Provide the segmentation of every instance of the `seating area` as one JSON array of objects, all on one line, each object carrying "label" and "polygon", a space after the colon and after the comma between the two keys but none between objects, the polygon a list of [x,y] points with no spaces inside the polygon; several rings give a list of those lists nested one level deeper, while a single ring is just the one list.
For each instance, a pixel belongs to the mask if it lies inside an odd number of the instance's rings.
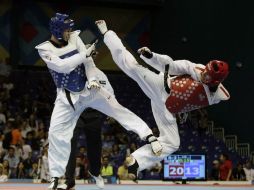
[{"label": "seating area", "polygon": [[[3,112],[6,116],[7,123],[1,127],[2,134],[6,134],[9,130],[7,126],[10,121],[26,121],[29,123],[30,131],[35,131],[34,142],[29,146],[33,147],[33,143],[41,145],[46,141],[50,115],[52,110],[55,97],[55,86],[48,71],[38,71],[14,70],[8,78],[12,80],[6,80],[1,84],[8,83],[12,83],[14,88],[5,93],[10,93],[6,99],[2,94],[1,105]],[[218,139],[211,131],[211,126],[202,131],[197,127],[199,120],[195,111],[189,114],[188,118],[183,122],[179,122],[179,131],[181,139],[181,145],[177,153],[190,154],[201,154],[205,153],[207,157],[207,172],[209,175],[214,160],[218,160],[220,154],[227,153],[235,166],[239,162],[244,163],[249,157],[239,155],[234,149],[228,147],[222,139]],[[153,118],[149,100],[133,80],[122,74],[108,74],[108,77],[115,91],[115,95],[120,103],[131,110],[143,119],[152,128],[156,131],[156,124]],[[109,125],[106,120],[103,126],[103,155],[110,157],[110,162],[114,168],[114,172],[117,173],[117,168],[121,166],[125,160],[126,154],[128,154],[144,144],[135,134],[126,131],[120,127],[118,129]],[[162,179],[162,166],[160,166],[160,170],[156,170],[156,172],[152,172],[152,169],[141,173],[140,178],[145,179]],[[42,156],[42,149],[40,148],[32,151],[32,161],[38,162],[38,156]],[[128,139],[129,144],[116,144],[120,138],[116,134],[120,134]],[[79,140],[79,147],[86,147],[86,142],[85,136],[80,135]],[[4,161],[4,156],[7,152],[3,150],[0,155],[0,162]],[[116,150],[117,154],[112,155],[112,147],[117,146]],[[41,136],[38,134],[38,130],[43,130],[43,135]],[[27,133],[23,137],[26,143],[27,137]],[[215,128],[214,123],[211,121],[213,130]],[[21,127],[21,131],[27,129]],[[11,177],[15,178],[15,174]],[[130,146],[130,144],[135,144]]]}]

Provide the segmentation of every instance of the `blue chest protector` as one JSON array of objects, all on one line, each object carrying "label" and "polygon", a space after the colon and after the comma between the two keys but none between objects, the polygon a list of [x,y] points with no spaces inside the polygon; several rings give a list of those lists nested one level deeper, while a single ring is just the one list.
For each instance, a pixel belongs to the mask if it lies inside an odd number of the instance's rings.
[{"label": "blue chest protector", "polygon": [[[63,88],[73,92],[79,92],[83,90],[85,86],[86,81],[87,81],[85,73],[85,68],[83,64],[79,64],[74,70],[69,73],[59,73],[53,70],[49,69],[49,71],[51,74],[55,84],[57,87],[58,88]],[[78,53],[78,51],[76,50],[74,50],[72,51],[60,56],[61,59],[63,59],[74,55]]]}]

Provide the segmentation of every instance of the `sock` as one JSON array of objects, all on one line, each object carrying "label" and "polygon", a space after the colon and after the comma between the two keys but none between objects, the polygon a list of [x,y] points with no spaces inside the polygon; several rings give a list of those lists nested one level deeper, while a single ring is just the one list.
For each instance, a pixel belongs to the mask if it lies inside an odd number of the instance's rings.
[{"label": "sock", "polygon": [[138,169],[139,167],[138,163],[134,158],[135,161],[133,162],[135,163],[129,166],[128,167],[128,173],[133,174],[135,175],[135,179],[132,180],[135,182],[137,181]]},{"label": "sock", "polygon": [[54,184],[53,189],[57,189],[58,183],[59,178],[58,177],[54,177]]}]

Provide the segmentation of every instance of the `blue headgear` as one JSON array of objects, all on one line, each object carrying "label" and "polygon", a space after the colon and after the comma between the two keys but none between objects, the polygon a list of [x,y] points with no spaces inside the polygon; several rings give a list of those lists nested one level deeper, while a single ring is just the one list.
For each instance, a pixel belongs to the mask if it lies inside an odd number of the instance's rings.
[{"label": "blue headgear", "polygon": [[55,36],[58,40],[62,40],[63,36],[64,30],[73,28],[74,24],[74,21],[70,19],[69,20],[69,15],[66,14],[56,13],[55,17],[52,17],[49,23],[50,29],[51,34]]}]

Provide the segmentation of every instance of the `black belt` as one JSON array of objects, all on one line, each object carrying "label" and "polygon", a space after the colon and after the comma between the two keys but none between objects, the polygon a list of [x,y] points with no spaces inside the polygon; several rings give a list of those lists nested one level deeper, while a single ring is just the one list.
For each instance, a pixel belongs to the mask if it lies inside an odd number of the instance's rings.
[{"label": "black belt", "polygon": [[73,103],[71,99],[70,92],[70,90],[69,92],[66,88],[65,91],[65,93],[68,101],[70,105],[71,105],[75,112],[75,108]]},{"label": "black belt", "polygon": [[164,79],[164,85],[165,91],[169,94],[170,94],[170,90],[171,91],[169,87],[168,88],[168,83],[167,82],[168,76],[169,64],[168,64],[166,65],[165,66]]},{"label": "black belt", "polygon": [[[71,105],[75,112],[75,108],[73,103],[71,99],[70,92],[69,90],[65,89],[65,93],[68,101],[70,105]],[[106,81],[102,80],[100,80],[99,83],[103,85],[106,85]]]}]

